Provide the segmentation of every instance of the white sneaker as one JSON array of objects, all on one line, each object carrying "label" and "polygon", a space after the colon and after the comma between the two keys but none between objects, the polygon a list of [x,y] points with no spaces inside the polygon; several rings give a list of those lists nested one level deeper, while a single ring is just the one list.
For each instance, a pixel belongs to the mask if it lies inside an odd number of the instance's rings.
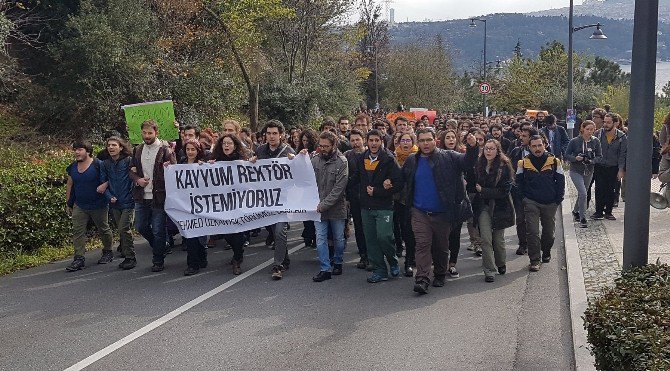
[{"label": "white sneaker", "polygon": [[451,278],[459,278],[460,276],[455,266],[453,266],[448,269],[448,273],[450,274]]}]

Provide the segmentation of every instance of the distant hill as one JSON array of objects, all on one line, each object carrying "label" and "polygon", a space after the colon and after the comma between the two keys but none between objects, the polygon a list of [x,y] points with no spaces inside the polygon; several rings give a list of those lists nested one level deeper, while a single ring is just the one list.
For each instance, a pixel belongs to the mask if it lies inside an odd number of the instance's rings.
[{"label": "distant hill", "polygon": [[[568,20],[566,16],[551,16],[527,15],[515,13],[487,15],[488,36],[487,60],[492,61],[498,58],[505,60],[512,57],[517,40],[521,43],[523,57],[535,57],[543,45],[556,39],[567,47],[568,37]],[[461,70],[470,68],[476,61],[480,61],[483,48],[483,24],[478,22],[476,28],[468,28],[469,20],[452,20],[435,22],[415,22],[399,23],[391,29],[391,42],[393,46],[400,46],[412,43],[427,42],[437,35],[441,35],[447,44],[456,65]],[[574,17],[574,27],[601,22],[608,40],[589,40],[594,28],[578,31],[574,36],[574,47],[576,52],[590,55],[603,57],[626,64],[632,58],[632,43],[633,23],[632,19],[611,19],[604,16],[583,15]],[[660,22],[659,26],[658,47],[658,58],[662,60],[670,60],[670,23]],[[611,4],[626,5],[633,0],[610,0]],[[670,0],[660,0],[665,4],[670,4]]]},{"label": "distant hill", "polygon": [[[634,11],[634,0],[588,0],[582,5],[575,5],[574,14],[586,16],[602,16],[613,19],[633,19]],[[670,22],[670,0],[659,0],[659,20],[663,22]],[[528,13],[528,15],[539,16],[567,16],[569,10],[568,6],[563,8]]]}]

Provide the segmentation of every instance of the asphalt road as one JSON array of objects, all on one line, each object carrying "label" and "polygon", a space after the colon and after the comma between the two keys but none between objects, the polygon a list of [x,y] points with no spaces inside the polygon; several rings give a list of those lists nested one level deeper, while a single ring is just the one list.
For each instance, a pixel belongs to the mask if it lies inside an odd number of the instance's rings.
[{"label": "asphalt road", "polygon": [[[310,278],[319,271],[315,250],[301,247],[301,225],[295,224],[289,233],[289,248],[294,248],[291,267],[282,281],[272,281],[268,270],[272,252],[264,246],[264,234],[254,240],[246,252],[242,276],[234,277],[228,264],[233,252],[223,249],[223,241],[209,252],[209,267],[196,276],[183,277],[186,254],[178,249],[166,259],[166,271],[151,274],[149,247],[144,243],[137,243],[139,267],[130,271],[117,270],[118,259],[110,265],[95,265],[99,252],[88,252],[89,267],[81,272],[65,273],[69,260],[0,277],[0,370],[63,370],[73,366],[96,370],[210,370],[214,369],[389,370],[571,370],[573,363],[567,281],[562,236],[556,239],[552,262],[544,265],[539,273],[528,273],[528,257],[515,255],[516,239],[513,228],[507,230],[508,274],[496,277],[496,283],[485,283],[480,259],[465,249],[468,234],[464,230],[459,263],[460,279],[449,279],[444,288],[432,288],[428,295],[419,296],[412,291],[413,279],[404,277],[377,284],[365,283],[367,272],[354,268],[358,258],[352,237],[346,250],[344,275],[316,284]],[[557,236],[563,235],[559,209]]]}]

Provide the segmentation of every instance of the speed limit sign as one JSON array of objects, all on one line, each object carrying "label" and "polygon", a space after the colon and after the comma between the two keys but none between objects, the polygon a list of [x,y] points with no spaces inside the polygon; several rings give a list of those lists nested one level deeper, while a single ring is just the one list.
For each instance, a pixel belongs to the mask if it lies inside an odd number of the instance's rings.
[{"label": "speed limit sign", "polygon": [[479,90],[480,94],[487,95],[491,93],[491,86],[490,84],[486,82],[482,82],[479,86]]}]

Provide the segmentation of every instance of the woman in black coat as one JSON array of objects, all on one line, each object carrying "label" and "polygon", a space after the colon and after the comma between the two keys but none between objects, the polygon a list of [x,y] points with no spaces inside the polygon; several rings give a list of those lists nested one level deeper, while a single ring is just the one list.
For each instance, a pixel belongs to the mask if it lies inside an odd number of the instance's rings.
[{"label": "woman in black coat", "polygon": [[[225,134],[219,138],[210,157],[209,163],[224,161],[249,160],[250,152],[245,148],[239,138],[233,134]],[[233,257],[230,262],[233,274],[238,275],[242,273],[241,264],[243,261],[245,236],[241,231],[237,233],[232,233],[221,235],[232,248],[233,252]]]},{"label": "woman in black coat", "polygon": [[474,219],[478,226],[480,236],[482,243],[483,268],[486,282],[494,282],[496,270],[499,274],[506,274],[506,257],[504,237],[504,230],[515,224],[515,214],[510,192],[513,180],[513,171],[510,161],[503,152],[499,141],[491,139],[485,143],[483,154],[478,160],[475,170],[476,177],[475,194],[473,201]]}]

